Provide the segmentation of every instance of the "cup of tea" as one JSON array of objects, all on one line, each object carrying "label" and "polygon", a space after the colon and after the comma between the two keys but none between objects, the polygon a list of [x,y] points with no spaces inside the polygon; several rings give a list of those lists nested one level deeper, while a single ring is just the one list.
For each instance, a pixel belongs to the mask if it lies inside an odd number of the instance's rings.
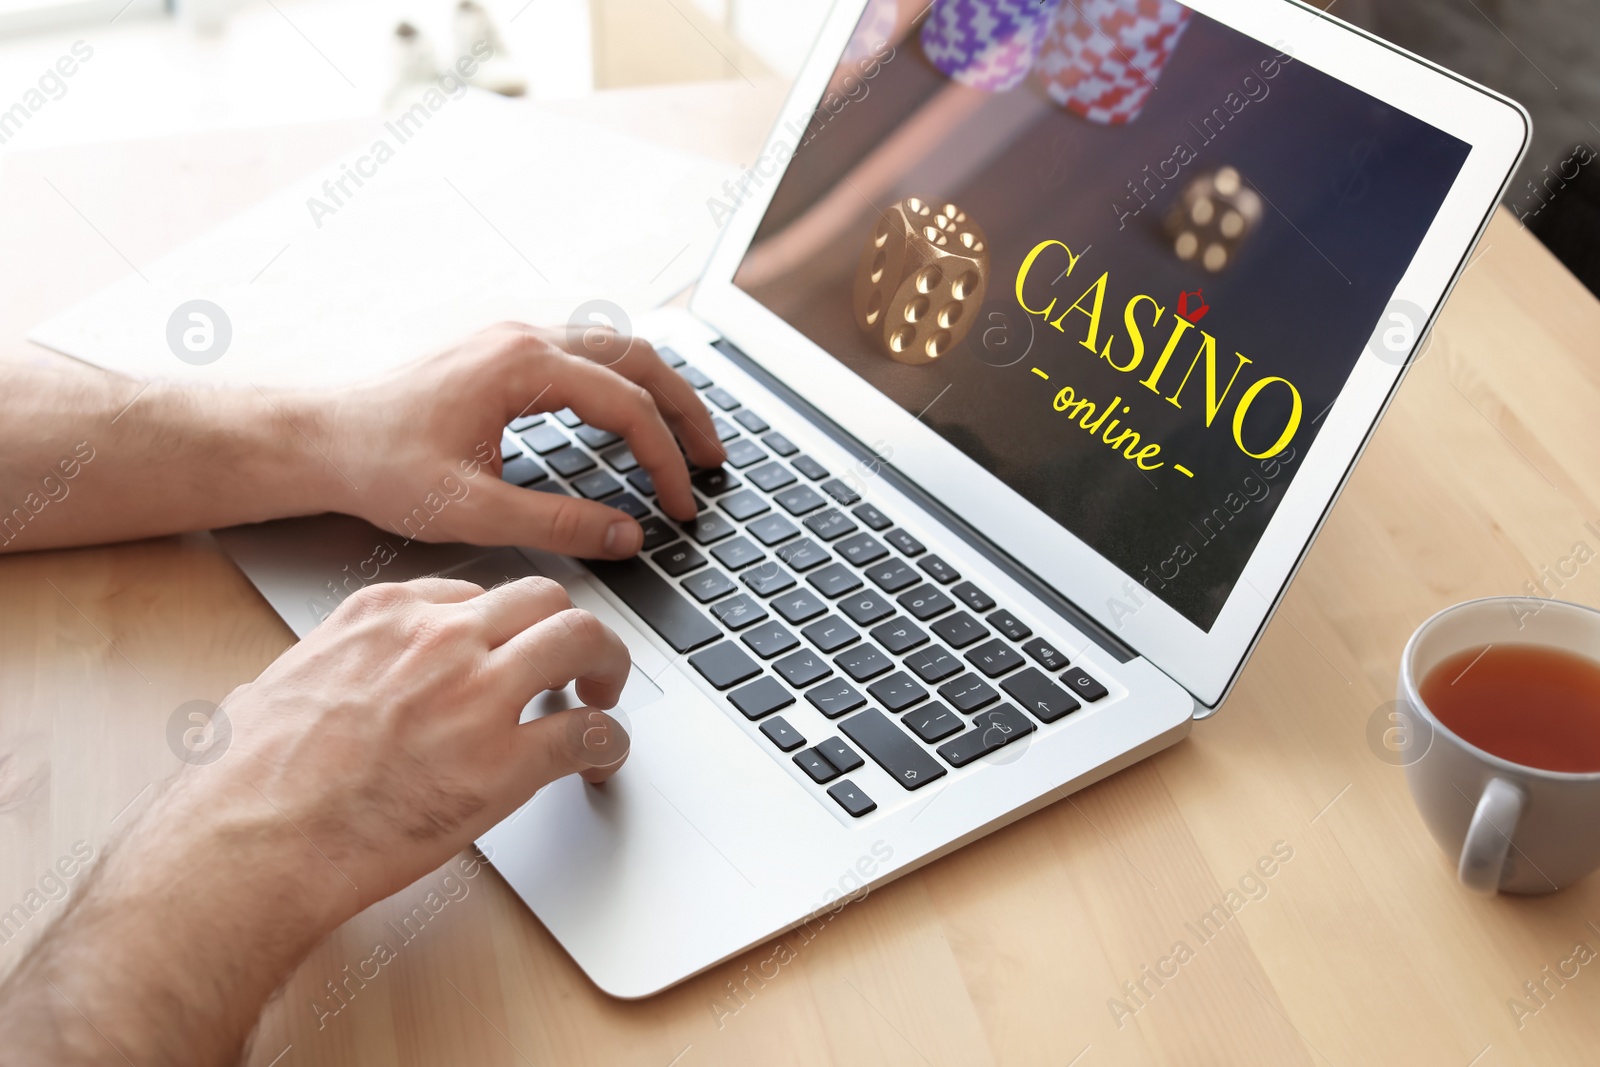
[{"label": "cup of tea", "polygon": [[1564,888],[1600,867],[1600,611],[1570,603],[1522,597],[1499,597],[1468,601],[1443,610],[1422,623],[1406,645],[1400,664],[1397,720],[1407,729],[1412,756],[1405,761],[1408,783],[1428,829],[1445,852],[1457,860],[1460,882],[1475,891],[1538,894]]}]

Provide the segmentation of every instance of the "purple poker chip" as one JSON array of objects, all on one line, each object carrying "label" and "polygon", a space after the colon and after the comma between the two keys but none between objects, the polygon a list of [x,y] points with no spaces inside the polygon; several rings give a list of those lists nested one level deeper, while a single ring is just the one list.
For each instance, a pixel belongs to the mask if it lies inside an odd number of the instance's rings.
[{"label": "purple poker chip", "polygon": [[1006,91],[1021,83],[1031,68],[1059,0],[936,0],[921,30],[921,45],[930,63],[955,81],[986,91]]}]

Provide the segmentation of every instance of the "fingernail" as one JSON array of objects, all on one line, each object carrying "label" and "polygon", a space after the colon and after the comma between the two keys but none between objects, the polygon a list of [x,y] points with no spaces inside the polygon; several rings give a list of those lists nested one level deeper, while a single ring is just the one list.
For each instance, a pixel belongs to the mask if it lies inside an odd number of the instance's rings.
[{"label": "fingernail", "polygon": [[613,523],[609,526],[604,539],[604,549],[609,554],[617,556],[630,556],[638,552],[641,546],[643,534],[640,526],[633,521],[624,520]]}]

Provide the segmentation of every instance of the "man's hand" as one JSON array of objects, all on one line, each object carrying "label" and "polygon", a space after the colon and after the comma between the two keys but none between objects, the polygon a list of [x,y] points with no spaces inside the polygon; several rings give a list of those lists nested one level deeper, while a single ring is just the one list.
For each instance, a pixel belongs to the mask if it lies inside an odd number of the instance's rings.
[{"label": "man's hand", "polygon": [[[215,762],[186,768],[105,859],[57,924],[0,988],[0,1062],[69,1064],[115,1062],[194,1064],[233,1062],[264,1001],[306,952],[344,920],[434,869],[552,780],[575,772],[596,783],[614,773],[628,755],[628,737],[614,720],[596,709],[614,706],[628,677],[629,655],[619,638],[547,579],[530,578],[485,591],[467,582],[437,579],[368,587],[349,598],[318,629],[222,703],[234,731],[231,747]],[[573,682],[588,705],[519,724],[520,713],[532,696]]]},{"label": "man's hand", "polygon": [[372,383],[321,394],[329,461],[346,481],[335,507],[418,540],[526,545],[588,558],[622,558],[638,552],[643,537],[636,520],[601,503],[521,488],[499,481],[501,428],[517,416],[570,408],[588,424],[620,434],[654,482],[662,509],[680,521],[694,518],[696,508],[678,441],[694,464],[718,467],[726,456],[700,395],[644,341],[597,330],[577,336],[512,323],[489,328],[448,351],[392,373]]}]

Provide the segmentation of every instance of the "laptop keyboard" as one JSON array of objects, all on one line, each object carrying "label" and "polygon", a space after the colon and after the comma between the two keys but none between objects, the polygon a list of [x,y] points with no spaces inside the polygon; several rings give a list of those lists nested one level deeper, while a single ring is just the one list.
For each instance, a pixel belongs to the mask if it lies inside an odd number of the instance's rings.
[{"label": "laptop keyboard", "polygon": [[[776,759],[792,761],[816,787],[816,795],[859,819],[878,804],[845,776],[872,760],[907,791],[919,789],[1108,695],[1108,688],[893,520],[670,348],[657,348],[662,357],[701,392],[729,456],[725,467],[690,474],[701,513],[688,524],[670,520],[653,507],[654,483],[617,435],[584,424],[571,410],[522,417],[509,424],[502,448],[503,480],[531,489],[595,499],[637,518],[646,534],[640,555],[625,561],[585,561],[592,571],[746,719],[759,723],[759,738]],[[803,700],[837,726],[837,734],[807,739],[780,713]]]}]

